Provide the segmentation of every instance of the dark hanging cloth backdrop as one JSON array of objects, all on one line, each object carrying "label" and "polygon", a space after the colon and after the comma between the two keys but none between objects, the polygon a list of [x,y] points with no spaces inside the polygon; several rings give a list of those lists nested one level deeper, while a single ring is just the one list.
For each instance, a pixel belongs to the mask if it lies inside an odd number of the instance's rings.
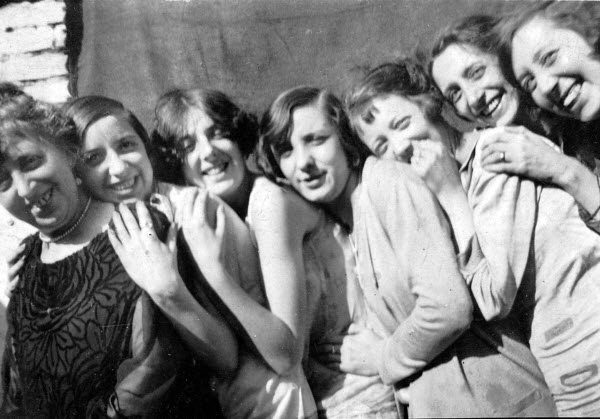
[{"label": "dark hanging cloth backdrop", "polygon": [[[516,2],[468,0],[243,0],[67,0],[69,17],[71,68],[78,69],[77,91],[79,95],[100,94],[120,99],[138,115],[147,127],[151,129],[153,104],[162,92],[172,87],[210,87],[223,90],[249,110],[260,111],[281,91],[299,84],[312,84],[329,87],[338,92],[347,84],[349,71],[357,66],[376,63],[410,51],[417,42],[427,44],[438,29],[459,17],[474,13],[495,13],[502,9],[516,6]],[[82,31],[84,37],[81,44],[77,33]]]}]

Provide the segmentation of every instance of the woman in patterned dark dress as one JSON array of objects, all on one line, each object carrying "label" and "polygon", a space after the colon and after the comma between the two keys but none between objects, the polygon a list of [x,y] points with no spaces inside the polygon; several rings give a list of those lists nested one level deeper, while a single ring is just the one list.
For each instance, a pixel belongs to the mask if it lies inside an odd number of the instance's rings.
[{"label": "woman in patterned dark dress", "polygon": [[[0,203],[13,215],[37,228],[40,233],[25,239],[24,266],[9,305],[7,316],[9,325],[2,374],[4,397],[0,413],[4,417],[103,417],[158,415],[163,401],[176,378],[176,369],[182,358],[178,339],[168,322],[163,321],[149,299],[125,272],[104,231],[114,212],[114,205],[96,200],[87,193],[74,173],[78,143],[77,134],[72,123],[52,107],[28,100],[0,123]],[[231,348],[237,348],[229,329],[215,322],[207,325],[208,338],[231,339]],[[153,225],[151,214],[138,204],[142,234]],[[154,264],[154,274],[161,275],[160,264]]]}]

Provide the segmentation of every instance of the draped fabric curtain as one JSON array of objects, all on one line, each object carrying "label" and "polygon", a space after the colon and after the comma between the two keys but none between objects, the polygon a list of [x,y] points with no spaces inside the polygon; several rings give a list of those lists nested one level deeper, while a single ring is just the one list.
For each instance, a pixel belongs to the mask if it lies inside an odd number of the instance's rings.
[{"label": "draped fabric curtain", "polygon": [[[353,73],[362,66],[376,64],[404,53],[410,53],[419,42],[425,48],[439,28],[459,17],[474,13],[494,13],[515,6],[516,2],[468,0],[163,0],[66,0],[73,30],[69,45],[74,55],[71,60],[73,76],[77,72],[76,86],[79,95],[100,94],[120,99],[137,114],[148,128],[152,127],[154,102],[163,92],[173,87],[209,87],[223,90],[250,111],[260,112],[281,91],[299,84],[309,84],[327,87],[338,93],[347,85]],[[82,24],[83,38],[80,45],[77,38]],[[80,20],[72,20],[78,12]]]}]

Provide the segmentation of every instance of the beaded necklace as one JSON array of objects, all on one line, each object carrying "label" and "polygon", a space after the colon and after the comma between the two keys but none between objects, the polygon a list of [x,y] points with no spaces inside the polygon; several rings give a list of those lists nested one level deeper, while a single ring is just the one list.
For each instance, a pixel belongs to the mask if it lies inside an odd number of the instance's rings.
[{"label": "beaded necklace", "polygon": [[89,209],[93,197],[90,196],[81,214],[73,225],[63,233],[55,237],[51,237],[46,235],[39,231],[39,237],[43,242],[48,243],[55,243],[65,238],[71,234],[78,226],[82,221],[86,215]]}]

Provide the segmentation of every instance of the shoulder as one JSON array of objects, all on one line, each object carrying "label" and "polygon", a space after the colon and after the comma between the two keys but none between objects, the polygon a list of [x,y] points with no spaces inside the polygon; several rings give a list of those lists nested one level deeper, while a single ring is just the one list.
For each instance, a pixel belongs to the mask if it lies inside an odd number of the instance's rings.
[{"label": "shoulder", "polygon": [[254,228],[258,225],[264,225],[270,223],[294,223],[299,228],[306,230],[311,230],[317,223],[321,215],[321,211],[316,207],[302,198],[290,187],[277,184],[263,177],[259,177],[255,181],[250,197],[248,212],[248,221]]},{"label": "shoulder", "polygon": [[372,201],[382,204],[382,207],[386,207],[396,201],[400,201],[413,195],[417,199],[430,199],[434,197],[424,182],[414,171],[408,164],[400,162],[388,160],[379,160],[371,157],[367,159],[363,168],[361,186],[363,192]]}]

